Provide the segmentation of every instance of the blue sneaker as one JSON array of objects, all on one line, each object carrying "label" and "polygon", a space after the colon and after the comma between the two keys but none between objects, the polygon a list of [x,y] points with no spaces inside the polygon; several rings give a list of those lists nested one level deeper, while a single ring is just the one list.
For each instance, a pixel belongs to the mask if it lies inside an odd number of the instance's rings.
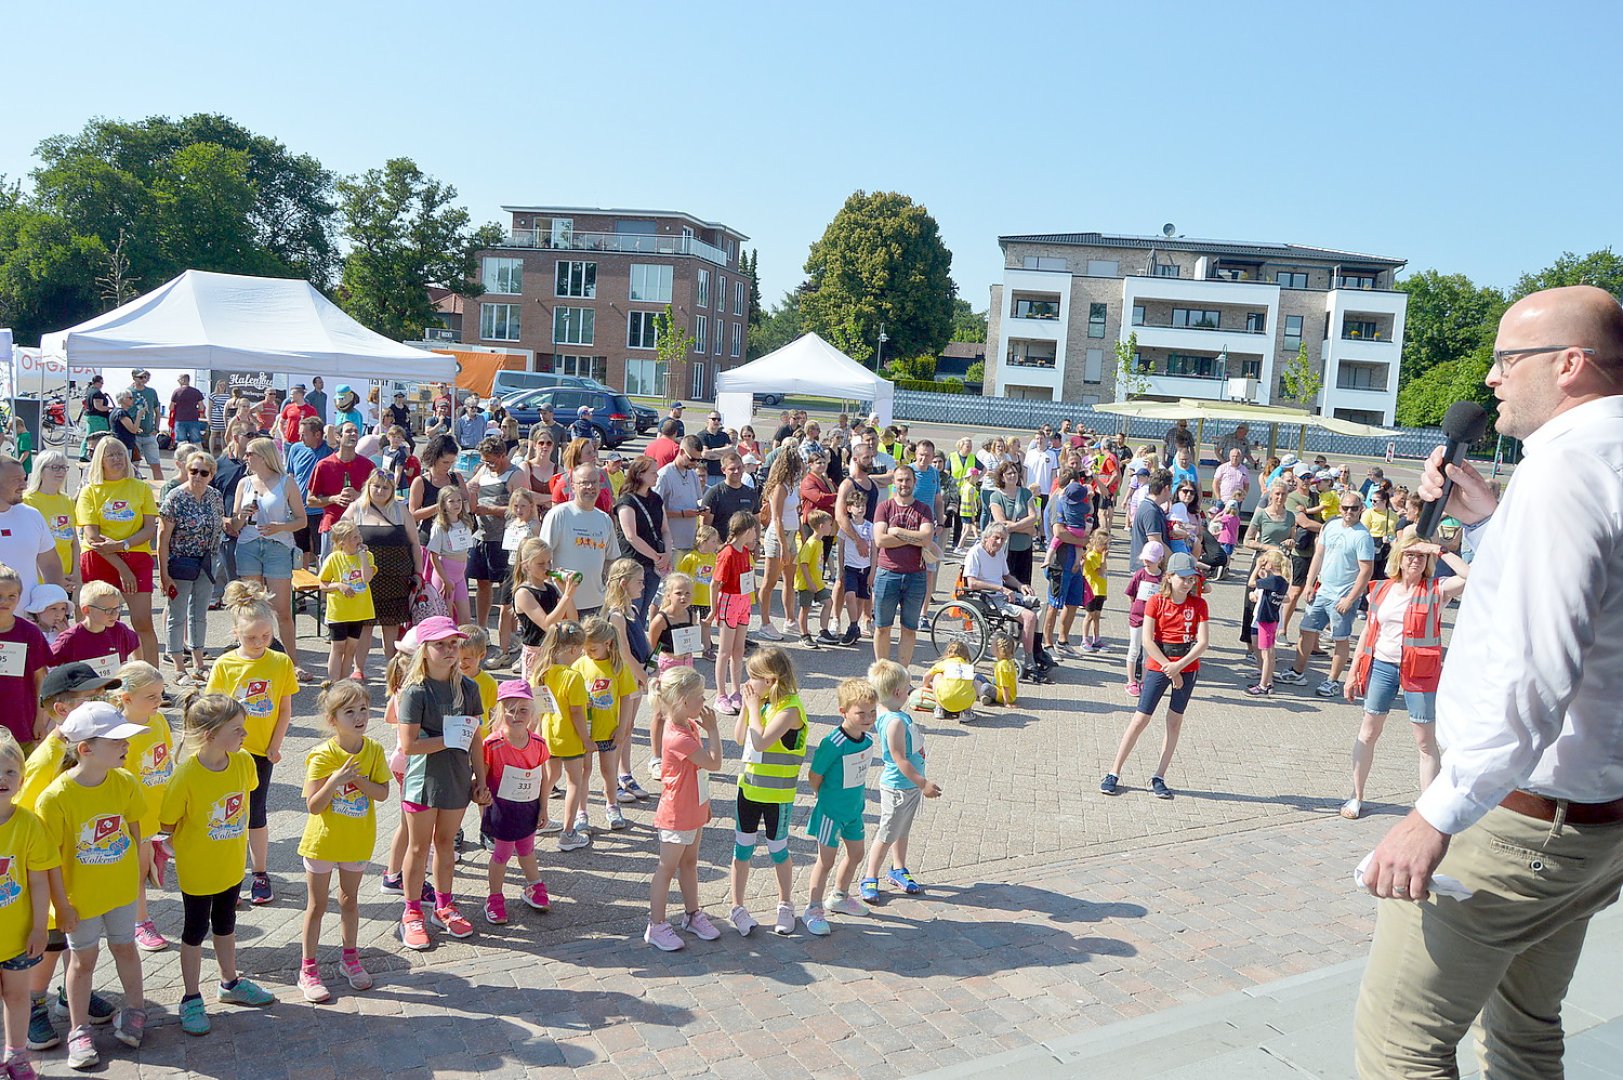
[{"label": "blue sneaker", "polygon": [[903,867],[890,870],[888,876],[889,880],[910,895],[919,893],[922,888],[913,878],[907,868]]},{"label": "blue sneaker", "polygon": [[201,1036],[209,1033],[211,1025],[202,996],[185,997],[180,1004],[180,1026],[184,1033],[195,1036]]},{"label": "blue sneaker", "polygon": [[865,878],[860,880],[858,887],[859,896],[865,901],[871,903],[879,901],[878,879],[874,878]]},{"label": "blue sneaker", "polygon": [[41,998],[31,1003],[27,1040],[27,1045],[30,1050],[41,1051],[52,1049],[60,1044],[61,1038],[51,1021],[50,1013],[45,1001]]},{"label": "blue sneaker", "polygon": [[831,927],[825,916],[823,909],[819,906],[813,906],[807,908],[802,915],[802,922],[808,932],[815,936],[828,936],[831,932]]}]

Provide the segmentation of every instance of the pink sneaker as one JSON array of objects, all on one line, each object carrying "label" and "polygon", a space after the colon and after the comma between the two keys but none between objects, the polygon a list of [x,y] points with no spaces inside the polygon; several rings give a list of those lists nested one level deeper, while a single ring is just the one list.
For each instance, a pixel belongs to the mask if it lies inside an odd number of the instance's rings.
[{"label": "pink sneaker", "polygon": [[298,987],[305,1001],[312,1003],[320,1003],[328,1001],[330,997],[330,993],[316,970],[312,968],[302,968],[297,980]]},{"label": "pink sneaker", "polygon": [[435,908],[430,918],[433,924],[444,930],[450,937],[464,939],[472,936],[474,932],[473,926],[459,911],[454,903]]},{"label": "pink sneaker", "polygon": [[340,970],[354,990],[366,990],[371,988],[373,984],[373,979],[370,973],[366,971],[359,958],[352,960],[342,960],[339,966]]},{"label": "pink sneaker", "polygon": [[508,920],[504,895],[494,894],[488,897],[484,906],[484,916],[488,924],[497,925],[507,924]]},{"label": "pink sneaker", "polygon": [[650,923],[645,931],[644,938],[645,942],[663,951],[671,952],[683,949],[685,944],[667,920],[658,924]]},{"label": "pink sneaker", "polygon": [[521,894],[525,903],[533,909],[544,912],[550,910],[550,898],[545,885],[542,881],[538,880],[525,886]]},{"label": "pink sneaker", "polygon": [[169,942],[157,929],[151,920],[137,923],[135,930],[135,942],[140,950],[148,952],[165,951],[169,946]]},{"label": "pink sneaker", "polygon": [[720,932],[711,922],[702,910],[688,915],[684,915],[680,923],[680,929],[693,934],[701,940],[710,941],[718,940],[721,936]]}]

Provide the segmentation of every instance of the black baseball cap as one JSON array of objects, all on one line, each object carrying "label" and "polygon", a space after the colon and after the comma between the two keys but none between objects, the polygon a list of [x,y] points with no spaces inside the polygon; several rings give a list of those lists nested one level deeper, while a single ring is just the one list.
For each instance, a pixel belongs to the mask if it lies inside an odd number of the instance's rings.
[{"label": "black baseball cap", "polygon": [[101,676],[89,664],[82,662],[72,662],[50,669],[44,678],[40,693],[41,699],[49,699],[69,693],[93,692],[121,687],[121,679]]}]

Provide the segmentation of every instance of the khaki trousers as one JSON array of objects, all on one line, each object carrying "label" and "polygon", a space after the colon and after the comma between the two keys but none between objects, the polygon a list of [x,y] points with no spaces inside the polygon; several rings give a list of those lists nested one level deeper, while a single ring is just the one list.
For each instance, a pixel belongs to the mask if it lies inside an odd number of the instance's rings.
[{"label": "khaki trousers", "polygon": [[1454,839],[1438,871],[1456,878],[1476,894],[1466,902],[1433,895],[1425,903],[1379,901],[1375,937],[1357,1005],[1355,1029],[1357,1072],[1363,1078],[1457,1079],[1456,1047],[1472,1023],[1484,1080],[1560,1080],[1564,1048],[1561,1007],[1592,916],[1618,899],[1623,877],[1623,824],[1578,826],[1545,822],[1499,807]]}]

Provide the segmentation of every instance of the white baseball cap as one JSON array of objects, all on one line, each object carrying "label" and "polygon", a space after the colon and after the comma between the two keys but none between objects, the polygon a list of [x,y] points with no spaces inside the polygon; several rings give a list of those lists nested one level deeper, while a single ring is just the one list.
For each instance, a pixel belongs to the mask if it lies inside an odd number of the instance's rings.
[{"label": "white baseball cap", "polygon": [[79,705],[65,717],[59,728],[60,737],[70,745],[96,738],[127,739],[148,731],[147,725],[130,722],[119,709],[107,702],[93,701]]}]

